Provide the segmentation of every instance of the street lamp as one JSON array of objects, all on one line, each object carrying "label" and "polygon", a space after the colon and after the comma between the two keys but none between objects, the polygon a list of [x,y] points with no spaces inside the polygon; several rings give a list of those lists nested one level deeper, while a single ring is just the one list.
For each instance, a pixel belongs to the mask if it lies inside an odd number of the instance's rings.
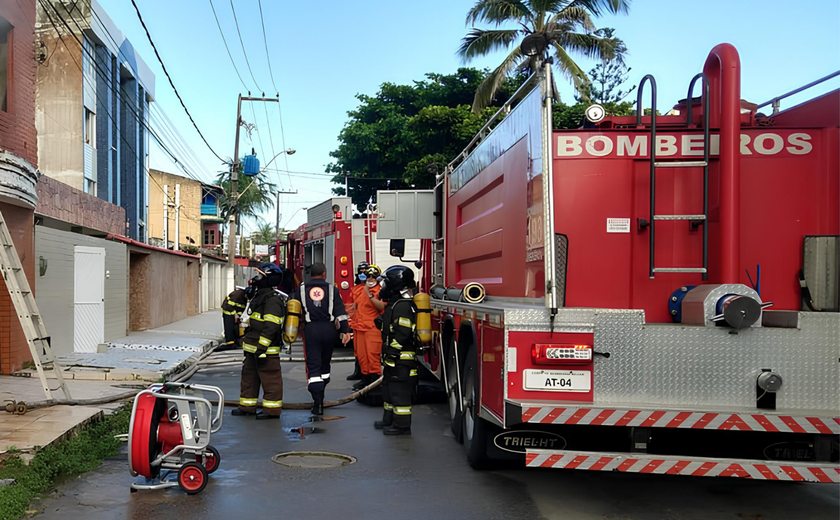
[{"label": "street lamp", "polygon": [[525,37],[520,45],[520,49],[523,54],[530,57],[541,56],[544,52],[550,42],[546,34],[541,32],[532,33]]},{"label": "street lamp", "polygon": [[281,155],[285,154],[288,155],[294,155],[297,151],[293,149],[287,149],[276,154],[263,168],[268,168],[268,167],[275,159]]}]

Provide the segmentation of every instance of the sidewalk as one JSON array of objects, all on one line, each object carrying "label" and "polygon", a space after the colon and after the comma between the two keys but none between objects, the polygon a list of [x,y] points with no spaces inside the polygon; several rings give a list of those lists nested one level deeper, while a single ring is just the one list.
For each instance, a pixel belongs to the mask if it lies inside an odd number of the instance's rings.
[{"label": "sidewalk", "polygon": [[[109,343],[102,353],[76,353],[58,357],[73,399],[87,399],[105,397],[126,392],[126,385],[146,385],[171,374],[179,373],[195,363],[201,354],[219,343],[222,339],[221,311],[216,310],[188,318],[157,329],[135,333]],[[116,408],[120,403],[112,403],[96,406],[56,406],[32,410],[21,416],[5,412],[6,401],[42,402],[45,398],[36,370],[24,370],[13,376],[0,376],[0,456],[12,446],[21,451],[32,453],[72,434],[89,422]],[[50,388],[57,388],[57,382],[51,370],[46,370]],[[61,389],[53,392],[53,399],[65,399]]]}]

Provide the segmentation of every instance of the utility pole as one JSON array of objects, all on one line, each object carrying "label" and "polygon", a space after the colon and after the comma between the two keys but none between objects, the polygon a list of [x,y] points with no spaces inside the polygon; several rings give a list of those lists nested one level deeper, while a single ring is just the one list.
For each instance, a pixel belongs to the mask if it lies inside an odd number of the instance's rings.
[{"label": "utility pole", "polygon": [[168,190],[169,186],[164,184],[163,189],[163,206],[163,235],[164,249],[169,249],[168,240],[169,218],[168,212],[169,210]]},{"label": "utility pole", "polygon": [[235,253],[236,217],[238,205],[238,177],[239,149],[241,118],[242,94],[238,95],[237,114],[235,137],[235,149],[230,174],[230,189],[231,211],[229,218],[228,263],[228,266],[231,271],[231,279],[234,279]]},{"label": "utility pole", "polygon": [[277,193],[276,216],[276,221],[275,232],[276,238],[279,238],[280,230],[280,221],[281,217],[280,206],[280,195],[285,194],[297,194],[298,192],[296,189],[292,190],[284,190],[280,189]]},{"label": "utility pole", "polygon": [[229,285],[231,292],[233,289],[233,272],[235,261],[236,224],[238,212],[238,175],[239,153],[240,129],[242,123],[241,114],[242,101],[251,102],[279,102],[279,98],[252,97],[248,96],[244,97],[239,93],[238,98],[234,156],[230,173],[230,193],[231,207],[230,224],[228,246],[228,266],[231,271],[231,282]]},{"label": "utility pole", "polygon": [[173,250],[179,251],[180,230],[179,227],[180,203],[180,184],[175,184],[175,205],[174,209],[175,213],[175,234],[173,243]]}]

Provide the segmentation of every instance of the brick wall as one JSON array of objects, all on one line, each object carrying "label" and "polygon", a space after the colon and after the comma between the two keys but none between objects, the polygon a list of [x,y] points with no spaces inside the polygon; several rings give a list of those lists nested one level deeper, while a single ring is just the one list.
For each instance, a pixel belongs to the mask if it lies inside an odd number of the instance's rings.
[{"label": "brick wall", "polygon": [[[8,374],[22,368],[23,362],[32,359],[15,310],[12,304],[2,277],[0,277],[0,374]],[[33,210],[0,202],[0,207],[22,263],[30,286],[34,292],[35,284],[35,267]]]},{"label": "brick wall", "polygon": [[0,112],[0,149],[4,149],[26,160],[37,168],[37,139],[35,125],[35,79],[37,63],[35,60],[34,41],[35,0],[0,1],[0,15],[8,21],[14,28],[11,35],[9,49],[9,71],[8,112]]},{"label": "brick wall", "polygon": [[[0,113],[0,148],[25,160],[37,168],[37,139],[35,125],[35,78],[37,65],[34,54],[34,40],[35,0],[22,0],[12,2],[0,1],[0,15],[14,27],[11,33],[8,48],[8,110]],[[31,359],[27,345],[18,320],[4,283],[0,277],[0,373],[7,374],[21,368],[24,361]],[[34,234],[33,209],[1,203],[0,207],[22,263],[30,285],[34,290]]]},{"label": "brick wall", "polygon": [[97,197],[73,188],[63,183],[42,175],[37,184],[38,202],[35,213],[80,226],[108,233],[125,235],[126,231],[125,222],[125,209],[105,201]]}]

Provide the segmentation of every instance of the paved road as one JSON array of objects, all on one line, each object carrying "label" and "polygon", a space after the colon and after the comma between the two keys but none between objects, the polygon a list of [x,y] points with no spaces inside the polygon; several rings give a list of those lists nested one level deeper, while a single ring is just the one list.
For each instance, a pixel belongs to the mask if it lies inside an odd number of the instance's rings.
[{"label": "paved road", "polygon": [[[285,411],[281,423],[226,416],[223,430],[211,439],[222,455],[221,466],[203,492],[191,497],[176,489],[129,493],[130,478],[124,454],[104,463],[98,470],[61,484],[53,494],[32,506],[44,513],[37,518],[69,520],[127,519],[156,520],[267,518],[369,519],[394,517],[401,520],[474,519],[665,519],[669,520],[716,519],[750,520],[837,519],[840,508],[840,486],[720,479],[551,470],[514,470],[475,472],[467,466],[462,447],[454,441],[449,430],[446,404],[417,406],[412,437],[385,438],[371,426],[381,412],[357,403],[329,410],[327,415],[343,418],[321,422],[303,439],[288,430],[310,424],[308,412]],[[334,469],[285,468],[269,460],[273,454],[296,450],[321,450],[348,454],[358,458],[356,464]],[[192,381],[220,385],[230,399],[238,396],[238,373],[231,367],[201,372]],[[305,399],[304,374],[301,364],[285,365],[286,403]],[[346,395],[349,384],[343,380],[352,365],[343,363],[333,369],[335,381],[328,390],[328,399]]]}]

